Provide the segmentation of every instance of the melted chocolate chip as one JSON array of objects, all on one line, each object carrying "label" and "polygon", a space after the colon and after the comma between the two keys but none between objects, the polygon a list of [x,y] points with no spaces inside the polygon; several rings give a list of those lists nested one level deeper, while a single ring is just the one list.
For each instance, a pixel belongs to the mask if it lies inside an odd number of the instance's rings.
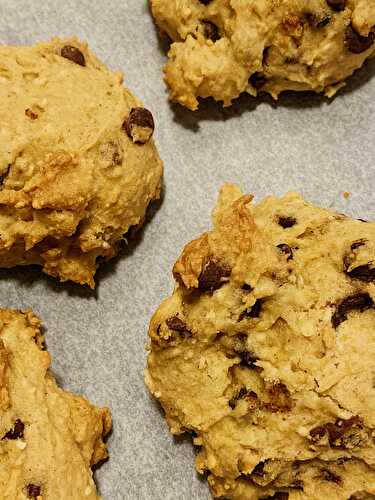
[{"label": "melted chocolate chip", "polygon": [[312,442],[315,443],[319,442],[325,435],[327,431],[325,426],[318,426],[310,431],[310,437]]},{"label": "melted chocolate chip", "polygon": [[342,484],[342,480],[339,476],[327,469],[321,469],[321,476],[323,480],[327,481],[332,482],[339,485]]},{"label": "melted chocolate chip", "polygon": [[248,392],[246,388],[244,387],[243,386],[240,390],[228,403],[232,410],[233,409],[237,406],[236,405],[237,401],[243,398],[247,395]]},{"label": "melted chocolate chip", "polygon": [[37,499],[37,497],[41,495],[41,487],[37,485],[29,483],[26,488],[28,498]]},{"label": "melted chocolate chip", "polygon": [[297,222],[297,220],[293,217],[289,217],[279,216],[278,219],[278,223],[281,227],[285,229],[293,227]]},{"label": "melted chocolate chip", "polygon": [[335,329],[343,322],[347,320],[347,314],[352,311],[357,311],[362,312],[366,310],[374,307],[374,303],[372,299],[368,293],[359,293],[348,297],[345,299],[336,306],[336,310],[332,316],[332,325]]},{"label": "melted chocolate chip", "polygon": [[[150,111],[142,107],[138,107],[131,109],[129,116],[123,123],[123,128],[126,132],[129,137],[136,143],[140,144],[144,144],[149,141],[153,134],[155,127],[154,119]],[[141,129],[144,133],[140,133],[137,129]]]},{"label": "melted chocolate chip", "polygon": [[349,25],[346,31],[345,39],[345,43],[349,51],[355,54],[359,54],[364,52],[370,48],[373,44],[375,40],[375,33],[371,31],[367,37],[363,36],[356,32],[352,25]]},{"label": "melted chocolate chip", "polygon": [[289,391],[285,384],[278,382],[280,383],[275,383],[270,386],[267,391],[269,399],[269,401],[263,404],[263,408],[273,413],[290,411],[293,405],[292,399]]},{"label": "melted chocolate chip", "polygon": [[344,10],[346,6],[347,0],[326,0],[327,3],[329,7],[336,11],[342,11]]},{"label": "melted chocolate chip", "polygon": [[241,399],[245,399],[247,403],[248,407],[248,409],[255,409],[258,405],[258,397],[256,393],[252,391],[248,391],[244,386],[243,388],[241,388],[237,395],[232,398],[228,403],[233,410],[236,406],[237,402]]},{"label": "melted chocolate chip", "polygon": [[212,40],[214,42],[218,41],[221,37],[219,32],[219,28],[212,22],[207,20],[202,20],[201,23],[202,23],[204,36],[208,39]]},{"label": "melted chocolate chip", "polygon": [[375,281],[375,267],[370,267],[370,265],[369,264],[365,264],[357,267],[351,270],[346,272],[347,275],[354,279],[360,280],[360,281],[369,283]]},{"label": "melted chocolate chip", "polygon": [[206,6],[212,2],[212,0],[198,0],[200,3]]},{"label": "melted chocolate chip", "polygon": [[170,330],[171,330],[178,333],[181,337],[189,337],[191,336],[191,332],[187,327],[186,323],[176,316],[172,316],[174,317],[171,317],[166,320],[166,324]]},{"label": "melted chocolate chip", "polygon": [[279,250],[287,256],[287,261],[292,260],[293,258],[293,252],[289,245],[285,244],[280,244],[276,246]]},{"label": "melted chocolate chip", "polygon": [[1,440],[14,440],[25,437],[24,436],[24,424],[21,420],[17,419],[14,424],[13,428],[8,431]]},{"label": "melted chocolate chip", "polygon": [[86,63],[85,58],[83,54],[79,49],[75,47],[70,45],[67,45],[62,48],[60,53],[62,57],[63,57],[81,66],[86,66]]},{"label": "melted chocolate chip", "polygon": [[263,299],[257,299],[253,306],[247,309],[240,314],[238,321],[242,321],[245,318],[259,318],[262,310],[262,308],[264,301]]},{"label": "melted chocolate chip", "polygon": [[186,323],[176,316],[175,316],[168,318],[166,321],[168,328],[174,331],[181,332],[181,333],[186,331],[187,329]]},{"label": "melted chocolate chip", "polygon": [[266,84],[267,80],[264,74],[260,72],[256,72],[252,74],[249,79],[249,82],[252,86],[254,88],[257,90],[259,90]]},{"label": "melted chocolate chip", "polygon": [[363,429],[361,420],[357,415],[346,420],[342,419],[337,419],[335,423],[328,423],[322,426],[318,426],[310,431],[310,437],[313,443],[317,443],[322,440],[325,435],[327,435],[329,443],[332,448],[351,448],[359,444],[362,439],[355,436],[357,432]]},{"label": "melted chocolate chip", "polygon": [[208,260],[203,269],[199,277],[198,283],[198,287],[200,291],[205,292],[212,292],[218,289],[223,285],[226,280],[227,282],[231,272],[229,267],[223,264],[220,264],[212,260]]}]

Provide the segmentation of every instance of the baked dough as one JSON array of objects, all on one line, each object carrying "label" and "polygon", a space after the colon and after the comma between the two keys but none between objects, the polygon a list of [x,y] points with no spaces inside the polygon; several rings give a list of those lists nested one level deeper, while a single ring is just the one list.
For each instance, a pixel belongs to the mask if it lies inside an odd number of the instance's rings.
[{"label": "baked dough", "polygon": [[23,313],[16,311],[0,309],[0,500],[95,500],[99,499],[93,479],[91,467],[107,457],[107,449],[102,440],[111,428],[111,417],[108,409],[95,407],[81,397],[67,392],[59,388],[49,370],[50,364],[50,356],[44,349],[44,340],[39,319],[30,312]]},{"label": "baked dough", "polygon": [[305,500],[374,498],[375,492],[375,306],[375,223],[368,223],[313,206],[294,193],[279,198],[269,197],[256,206],[236,186],[226,185],[222,190],[214,215],[214,228],[186,246],[174,267],[176,287],[172,296],[162,303],[152,319],[149,332],[151,340],[146,382],[150,390],[163,406],[172,434],[192,433],[197,450],[196,466],[199,472],[206,472],[214,496],[236,500],[274,499]]},{"label": "baked dough", "polygon": [[364,61],[375,53],[375,0],[150,0],[153,14],[157,24],[173,41],[165,71],[165,79],[170,89],[170,98],[193,110],[197,109],[199,97],[211,97],[227,106],[244,91],[256,96],[259,91],[269,92],[276,100],[281,91],[287,90],[324,92],[328,96],[333,96],[343,85],[344,80],[363,65]]},{"label": "baked dough", "polygon": [[159,197],[162,169],[162,165],[151,137],[154,129],[153,117],[127,89],[122,86],[122,73],[109,71],[89,50],[87,46],[76,39],[62,40],[56,38],[48,43],[42,43],[32,47],[0,47],[0,267],[33,264],[41,265],[45,272],[63,281],[70,280],[94,287],[94,275],[99,262],[116,256],[120,242],[131,227],[138,227],[143,223],[146,209],[151,201]]}]

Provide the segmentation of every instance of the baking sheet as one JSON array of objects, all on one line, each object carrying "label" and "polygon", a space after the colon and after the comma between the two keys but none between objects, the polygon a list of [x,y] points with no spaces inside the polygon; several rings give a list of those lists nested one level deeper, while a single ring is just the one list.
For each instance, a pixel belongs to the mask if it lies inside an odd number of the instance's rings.
[{"label": "baking sheet", "polygon": [[[321,97],[310,94],[283,96],[276,107],[269,98],[256,100],[247,96],[240,98],[232,108],[224,110],[213,102],[206,102],[196,114],[168,103],[166,90],[161,78],[165,57],[149,14],[146,0],[0,0],[0,44],[31,44],[51,37],[76,35],[85,40],[109,67],[125,71],[125,82],[153,112],[157,122],[156,140],[165,165],[165,195],[162,205],[138,239],[122,257],[104,266],[97,276],[99,285],[95,294],[72,284],[62,285],[33,269],[0,270],[0,306],[22,309],[32,308],[44,321],[48,347],[53,357],[53,369],[63,387],[84,394],[96,404],[109,406],[113,413],[114,431],[109,441],[111,459],[95,473],[103,499],[186,500],[211,498],[205,482],[196,475],[193,466],[194,453],[188,440],[175,440],[170,436],[160,410],[150,398],[143,384],[148,321],[158,304],[172,289],[171,268],[183,245],[208,227],[211,211],[219,188],[225,181],[238,182],[245,191],[254,193],[257,200],[268,194],[281,194],[291,190],[300,191],[309,200],[351,215],[368,219],[375,218],[374,190],[375,126],[375,59],[351,79],[346,89],[330,103]],[[344,199],[343,192],[350,192],[350,198]]]}]

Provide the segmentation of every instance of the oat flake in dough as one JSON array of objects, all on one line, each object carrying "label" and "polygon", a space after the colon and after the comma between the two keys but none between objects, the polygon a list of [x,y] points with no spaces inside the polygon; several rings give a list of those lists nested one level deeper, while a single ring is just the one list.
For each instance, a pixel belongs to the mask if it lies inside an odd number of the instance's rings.
[{"label": "oat flake in dough", "polygon": [[349,218],[311,205],[295,193],[279,198],[270,197],[256,205],[235,186],[227,184],[222,190],[213,218],[214,228],[186,246],[174,267],[176,286],[173,295],[162,303],[152,319],[149,332],[151,340],[146,381],[150,390],[163,406],[172,434],[192,433],[197,450],[196,466],[199,472],[208,471],[208,480],[215,497],[237,500],[276,499],[282,500],[367,499],[375,497],[375,334],[375,224]]},{"label": "oat flake in dough", "polygon": [[129,228],[142,225],[149,202],[159,197],[162,165],[152,139],[154,124],[152,116],[122,84],[122,73],[109,71],[90,51],[87,46],[76,39],[63,40],[57,39],[30,47],[0,47],[0,267],[31,264],[41,265],[45,272],[64,281],[69,280],[95,287],[94,275],[100,261],[109,259],[116,255],[121,240]]},{"label": "oat flake in dough", "polygon": [[154,17],[158,25],[173,41],[169,54],[169,61],[165,68],[165,79],[170,89],[170,98],[193,110],[197,109],[199,97],[211,97],[227,106],[244,91],[256,96],[259,91],[269,92],[275,99],[283,90],[311,90],[333,96],[343,85],[344,80],[363,65],[364,61],[375,54],[375,0],[150,0]]}]

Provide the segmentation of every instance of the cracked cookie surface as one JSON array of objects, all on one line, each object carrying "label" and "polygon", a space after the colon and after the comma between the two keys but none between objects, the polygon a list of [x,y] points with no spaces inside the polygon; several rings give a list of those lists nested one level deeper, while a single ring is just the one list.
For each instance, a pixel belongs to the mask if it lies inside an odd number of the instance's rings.
[{"label": "cracked cookie surface", "polygon": [[197,109],[199,97],[211,97],[227,106],[244,91],[256,96],[259,91],[269,92],[275,99],[284,90],[325,92],[329,96],[333,96],[343,85],[344,80],[363,65],[364,61],[375,53],[375,0],[150,0],[154,17],[158,26],[173,40],[169,53],[169,61],[165,68],[165,79],[170,89],[171,99],[193,110]]},{"label": "cracked cookie surface", "polygon": [[122,84],[122,73],[109,71],[92,53],[87,46],[76,39],[55,39],[48,43],[42,43],[32,47],[0,47],[0,267],[33,264],[41,265],[45,272],[64,281],[69,280],[95,287],[94,275],[100,261],[110,259],[117,254],[120,242],[131,227],[140,227],[144,220],[146,209],[152,200],[159,198],[162,169],[162,165],[153,141],[154,121],[151,114]]},{"label": "cracked cookie surface", "polygon": [[82,397],[70,393],[59,388],[49,370],[51,360],[49,355],[44,349],[44,340],[39,319],[30,312],[23,313],[16,311],[0,309],[0,496],[2,500],[24,500],[28,499],[45,500],[94,500],[99,498],[92,475],[91,467],[108,457],[107,449],[103,439],[111,429],[111,417],[108,409],[95,407]]},{"label": "cracked cookie surface", "polygon": [[293,192],[281,198],[270,197],[255,205],[235,185],[225,185],[213,215],[214,228],[186,246],[174,267],[176,287],[172,296],[163,302],[151,320],[149,332],[151,340],[146,380],[149,389],[163,406],[172,434],[192,433],[197,450],[196,465],[199,472],[206,472],[214,496],[236,500],[275,499],[303,500],[375,498],[375,336],[375,224],[353,219],[309,204]]}]

